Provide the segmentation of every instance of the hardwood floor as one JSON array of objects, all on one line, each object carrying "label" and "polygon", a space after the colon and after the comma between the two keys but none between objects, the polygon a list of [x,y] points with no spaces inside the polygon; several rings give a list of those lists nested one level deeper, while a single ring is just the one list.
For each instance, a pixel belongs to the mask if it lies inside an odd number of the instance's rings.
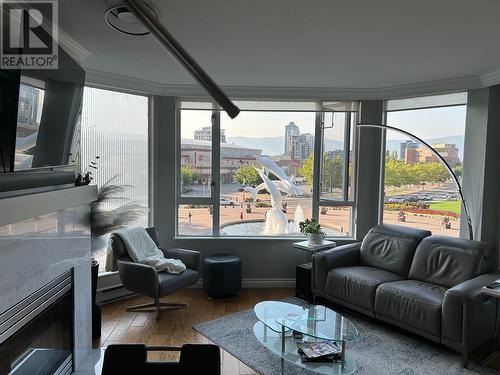
[{"label": "hardwood floor", "polygon": [[[259,302],[265,300],[280,300],[294,295],[294,289],[283,288],[247,289],[242,289],[239,298],[227,301],[215,301],[207,298],[202,289],[190,288],[162,299],[163,302],[179,302],[188,304],[186,309],[165,312],[161,314],[160,322],[156,322],[154,313],[125,312],[125,308],[136,304],[150,302],[146,297],[135,297],[102,306],[102,332],[100,340],[96,340],[93,344],[95,348],[103,348],[110,344],[127,343],[143,343],[149,345],[166,345],[179,346],[185,343],[206,343],[210,341],[192,329],[193,325],[229,315],[243,310],[252,308]],[[256,373],[223,349],[221,353],[223,375],[247,375]],[[155,352],[150,356],[149,360],[177,360],[177,353]],[[471,359],[477,362],[486,357],[491,349],[491,343],[472,353]],[[500,355],[497,355],[488,362],[487,367],[500,372]]]},{"label": "hardwood floor", "polygon": [[[102,306],[102,332],[100,340],[94,341],[94,348],[105,347],[111,344],[126,343],[143,343],[149,345],[166,345],[179,346],[185,343],[209,343],[207,339],[192,329],[193,325],[218,318],[251,308],[260,301],[267,300],[280,300],[294,295],[294,289],[282,288],[242,289],[239,297],[228,301],[214,301],[207,298],[202,289],[191,288],[163,298],[161,302],[179,302],[187,304],[187,309],[163,312],[159,322],[156,322],[154,313],[132,312],[126,312],[124,308],[136,304],[149,302],[148,298],[136,297],[116,302]],[[256,373],[234,357],[222,350],[222,375],[244,375]],[[149,359],[154,360],[170,360],[177,359],[175,354],[161,352],[153,353]]]}]

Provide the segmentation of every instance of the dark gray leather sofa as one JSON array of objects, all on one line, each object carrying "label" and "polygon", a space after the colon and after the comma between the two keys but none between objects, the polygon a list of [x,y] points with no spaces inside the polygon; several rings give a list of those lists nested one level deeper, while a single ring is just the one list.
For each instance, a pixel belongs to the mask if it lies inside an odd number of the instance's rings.
[{"label": "dark gray leather sofa", "polygon": [[492,244],[441,236],[432,236],[428,231],[383,224],[371,229],[361,243],[354,243],[318,253],[313,256],[312,281],[314,296],[324,298],[376,319],[390,323],[461,352],[466,367],[468,353],[494,336],[495,302],[481,294],[482,287],[499,278],[497,250]]}]

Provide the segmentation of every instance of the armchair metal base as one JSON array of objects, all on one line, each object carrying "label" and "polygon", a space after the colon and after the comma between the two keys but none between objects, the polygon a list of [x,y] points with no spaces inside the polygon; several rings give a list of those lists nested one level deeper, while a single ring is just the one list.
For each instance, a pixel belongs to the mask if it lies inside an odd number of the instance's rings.
[{"label": "armchair metal base", "polygon": [[186,308],[186,304],[180,303],[163,303],[158,300],[152,303],[142,304],[136,305],[126,308],[126,311],[131,312],[156,312],[156,321],[159,321],[160,311],[166,311],[175,310],[179,309]]}]

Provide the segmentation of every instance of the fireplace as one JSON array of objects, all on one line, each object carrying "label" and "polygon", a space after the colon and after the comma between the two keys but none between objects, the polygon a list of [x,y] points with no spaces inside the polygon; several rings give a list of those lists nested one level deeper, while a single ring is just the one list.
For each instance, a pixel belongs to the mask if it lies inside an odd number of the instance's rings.
[{"label": "fireplace", "polygon": [[73,273],[71,269],[51,281],[12,307],[0,314],[0,374],[29,375],[62,375],[71,374],[73,370]]}]

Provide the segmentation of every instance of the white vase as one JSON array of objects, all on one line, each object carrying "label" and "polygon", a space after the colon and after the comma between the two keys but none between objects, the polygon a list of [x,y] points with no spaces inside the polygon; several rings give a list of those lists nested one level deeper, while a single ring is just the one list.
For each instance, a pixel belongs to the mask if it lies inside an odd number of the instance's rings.
[{"label": "white vase", "polygon": [[313,246],[322,245],[325,237],[324,233],[309,233],[308,235],[307,233],[309,247],[310,246]]}]

